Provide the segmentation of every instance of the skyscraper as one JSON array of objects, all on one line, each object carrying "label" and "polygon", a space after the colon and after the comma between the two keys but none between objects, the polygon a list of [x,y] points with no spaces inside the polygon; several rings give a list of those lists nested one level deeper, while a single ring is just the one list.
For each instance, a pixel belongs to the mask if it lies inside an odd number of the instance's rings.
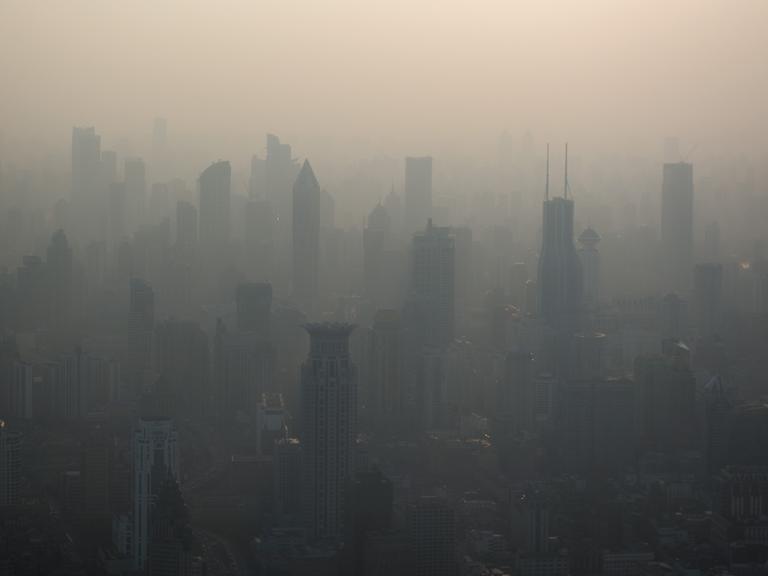
[{"label": "skyscraper", "polygon": [[219,161],[212,164],[201,173],[199,180],[199,240],[201,249],[205,262],[209,266],[224,256],[230,240],[230,205],[231,183],[231,169],[229,161]]},{"label": "skyscraper", "polygon": [[147,184],[146,177],[146,167],[142,158],[126,158],[124,166],[125,176],[125,189],[126,233],[131,234],[137,230],[144,223],[144,219],[146,206]]},{"label": "skyscraper", "polygon": [[396,310],[379,310],[375,316],[373,326],[369,331],[367,378],[366,387],[368,394],[366,405],[371,419],[376,426],[391,430],[403,423],[407,406],[405,384],[402,372],[403,356],[403,340],[400,316]]},{"label": "skyscraper", "polygon": [[172,420],[163,418],[142,418],[134,431],[133,438],[133,506],[132,557],[135,569],[144,570],[147,561],[152,522],[151,515],[153,502],[158,495],[160,489],[169,478],[179,482],[179,471],[177,441],[177,430]]},{"label": "skyscraper", "polygon": [[583,300],[585,307],[589,310],[594,310],[597,305],[599,296],[600,274],[600,255],[597,246],[601,239],[600,235],[592,228],[589,227],[580,234],[578,240],[580,247],[578,254],[583,273]]},{"label": "skyscraper", "polygon": [[293,295],[304,304],[310,304],[318,296],[319,272],[319,209],[320,189],[309,161],[305,160],[293,188]]},{"label": "skyscraper", "polygon": [[366,227],[363,232],[364,256],[364,271],[365,293],[368,299],[376,305],[382,302],[385,283],[385,251],[390,238],[391,230],[391,221],[386,209],[379,203],[369,214]]},{"label": "skyscraper", "polygon": [[420,229],[426,220],[432,217],[432,157],[407,157],[405,161],[405,197],[406,231],[412,233]]},{"label": "skyscraper", "polygon": [[432,225],[432,220],[428,219],[425,231],[414,234],[411,247],[411,283],[409,303],[409,322],[416,331],[421,345],[444,347],[454,339],[455,312],[455,237],[450,227],[437,227]]},{"label": "skyscraper", "polygon": [[663,287],[666,291],[687,292],[691,287],[693,267],[693,168],[691,164],[683,162],[664,164],[663,173],[661,212],[661,237],[662,277]]},{"label": "skyscraper", "polygon": [[100,139],[93,127],[74,127],[72,133],[72,201],[75,218],[74,223],[80,240],[88,241],[96,239],[104,232],[102,219],[106,216],[100,193],[101,170]]},{"label": "skyscraper", "polygon": [[542,247],[539,259],[538,282],[538,307],[540,316],[549,324],[556,327],[565,327],[576,323],[582,298],[582,269],[574,246],[573,235],[574,201],[570,199],[561,197],[545,200],[543,207],[543,232]]},{"label": "skyscraper", "polygon": [[350,362],[349,337],[355,326],[342,323],[319,323],[304,326],[311,337],[309,354],[301,369],[301,440],[304,452],[304,467],[305,515],[307,534],[311,540],[325,538],[338,539],[343,536],[347,514],[348,486],[353,470],[353,450],[356,431],[356,394],[357,376],[356,367]]},{"label": "skyscraper", "polygon": [[9,506],[16,504],[18,500],[18,492],[20,483],[21,465],[21,437],[20,433],[10,430],[5,421],[0,420],[0,507]]}]

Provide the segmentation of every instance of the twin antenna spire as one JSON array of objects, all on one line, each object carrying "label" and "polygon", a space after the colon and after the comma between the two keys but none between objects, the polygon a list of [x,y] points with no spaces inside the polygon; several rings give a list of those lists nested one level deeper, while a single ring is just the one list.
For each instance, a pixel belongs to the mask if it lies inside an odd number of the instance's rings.
[{"label": "twin antenna spire", "polygon": [[[568,198],[569,183],[568,180],[568,145],[566,142],[565,146],[564,175],[564,198]],[[545,200],[549,201],[549,143],[547,143],[546,150],[546,173],[545,196]]]}]

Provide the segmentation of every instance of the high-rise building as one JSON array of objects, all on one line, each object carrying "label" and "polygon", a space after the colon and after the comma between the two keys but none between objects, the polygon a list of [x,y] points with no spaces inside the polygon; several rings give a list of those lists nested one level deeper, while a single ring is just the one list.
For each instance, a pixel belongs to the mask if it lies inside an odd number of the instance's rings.
[{"label": "high-rise building", "polygon": [[441,347],[448,345],[454,339],[455,313],[455,237],[450,227],[437,227],[432,225],[432,220],[428,219],[425,231],[414,234],[411,247],[411,281],[409,303],[409,323],[414,329],[420,344]]},{"label": "high-rise building", "polygon": [[318,296],[319,286],[319,244],[320,240],[319,217],[319,209],[320,189],[309,161],[305,160],[294,185],[293,192],[293,294],[301,303],[310,304]]},{"label": "high-rise building", "polygon": [[541,251],[539,257],[538,284],[538,294],[537,303],[540,316],[553,327],[562,328],[573,327],[577,321],[582,299],[582,269],[574,245],[573,229],[574,215],[574,203],[572,199],[559,197],[545,200],[543,207],[543,234]]},{"label": "high-rise building", "polygon": [[271,391],[273,383],[276,356],[270,333],[272,293],[271,285],[251,283],[239,285],[236,292],[237,310],[237,331],[228,331],[222,319],[217,322],[214,360],[219,408],[225,415],[237,415],[244,417],[256,418],[262,401],[263,393]]},{"label": "high-rise building", "polygon": [[721,327],[721,317],[723,309],[723,273],[721,264],[708,263],[696,264],[694,276],[694,298],[696,310],[696,325],[698,335],[702,337],[713,337]]},{"label": "high-rise building", "polygon": [[193,253],[198,241],[198,212],[193,204],[183,200],[177,202],[176,215],[176,244],[180,251],[188,255]]},{"label": "high-rise building", "polygon": [[405,162],[405,200],[406,232],[413,233],[420,229],[426,220],[432,217],[432,157],[406,157]]},{"label": "high-rise building", "polygon": [[134,277],[130,282],[130,296],[128,320],[128,347],[129,361],[126,367],[127,374],[131,382],[132,394],[139,394],[145,384],[144,379],[151,367],[155,316],[154,290],[146,281]]},{"label": "high-rise building", "polygon": [[343,538],[348,509],[348,486],[354,470],[354,442],[356,433],[357,379],[356,367],[350,362],[349,338],[354,326],[342,323],[322,323],[305,325],[310,337],[310,348],[308,356],[301,369],[301,438],[304,454],[305,516],[307,535],[311,540],[327,538],[338,539]]},{"label": "high-rise building", "polygon": [[201,174],[199,180],[199,240],[202,253],[207,265],[215,264],[218,259],[224,256],[230,242],[230,205],[231,183],[231,169],[229,161],[219,161],[206,168]]},{"label": "high-rise building", "polygon": [[393,430],[403,423],[407,408],[407,400],[405,382],[403,376],[403,335],[399,312],[395,310],[379,310],[374,317],[374,323],[369,333],[367,361],[368,360],[366,385],[367,397],[366,405],[371,419],[374,425]]},{"label": "high-rise building", "polygon": [[375,304],[380,304],[384,296],[382,292],[385,286],[385,276],[386,272],[385,261],[385,255],[390,240],[391,230],[391,219],[386,209],[379,203],[371,212],[368,217],[367,224],[363,232],[364,256],[364,271],[365,293],[368,299]]},{"label": "high-rise building", "polygon": [[246,283],[238,286],[236,294],[237,318],[237,327],[239,331],[244,332],[256,333],[265,339],[269,339],[272,298],[272,286],[268,283]]},{"label": "high-rise building", "polygon": [[75,219],[73,223],[81,241],[89,241],[100,239],[100,234],[104,233],[102,220],[106,217],[105,208],[101,203],[100,184],[101,162],[100,139],[93,127],[74,127],[72,133],[72,197],[73,211]]},{"label": "high-rise building", "polygon": [[5,421],[0,420],[0,507],[11,506],[18,503],[21,472],[21,446],[22,438],[20,433],[11,430]]},{"label": "high-rise building", "polygon": [[682,294],[691,289],[693,265],[693,203],[694,199],[693,182],[693,165],[683,162],[678,163],[664,164],[663,169],[661,212],[661,247],[663,288],[668,291],[675,291]]},{"label": "high-rise building", "polygon": [[283,438],[275,442],[273,453],[274,495],[275,513],[281,525],[293,525],[300,520],[302,511],[302,460],[303,456],[301,444],[297,438]]},{"label": "high-rise building", "polygon": [[160,323],[156,329],[157,351],[157,369],[159,377],[156,390],[167,409],[166,413],[170,414],[186,412],[186,415],[198,415],[204,411],[210,400],[210,392],[208,384],[209,364],[209,350],[207,333],[195,322],[170,318]]},{"label": "high-rise building", "polygon": [[274,211],[270,202],[264,199],[252,199],[246,204],[245,215],[245,239],[247,258],[246,269],[249,273],[251,278],[256,281],[271,281],[274,271],[274,239],[276,223]]},{"label": "high-rise building", "polygon": [[421,496],[411,509],[411,530],[415,555],[415,576],[450,576],[456,573],[457,568],[456,553],[456,523],[454,511],[442,496]]},{"label": "high-rise building", "polygon": [[144,570],[147,562],[152,523],[152,505],[162,487],[169,478],[177,482],[179,481],[178,442],[176,427],[172,420],[163,418],[142,418],[133,432],[133,503],[132,558],[135,570]]},{"label": "high-rise building", "polygon": [[124,164],[125,192],[126,224],[126,232],[130,234],[136,231],[144,222],[146,206],[147,187],[146,168],[144,161],[140,158],[126,158]]},{"label": "high-rise building", "polygon": [[583,291],[584,305],[587,310],[595,311],[598,302],[600,289],[600,253],[597,246],[601,239],[600,235],[596,232],[593,228],[589,227],[580,234],[578,240],[580,247],[578,254],[580,260],[583,273]]}]

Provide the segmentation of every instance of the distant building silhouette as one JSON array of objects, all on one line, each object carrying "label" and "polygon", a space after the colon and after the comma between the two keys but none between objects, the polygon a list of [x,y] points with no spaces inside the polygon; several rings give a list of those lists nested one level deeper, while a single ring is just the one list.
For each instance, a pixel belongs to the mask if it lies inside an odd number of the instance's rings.
[{"label": "distant building silhouette", "polygon": [[679,161],[680,163],[664,164],[663,171],[661,210],[661,238],[662,280],[664,289],[684,294],[690,290],[692,282],[693,264],[693,203],[694,199],[693,180],[693,165]]},{"label": "distant building silhouette", "polygon": [[301,369],[301,439],[304,455],[305,518],[307,535],[310,540],[325,539],[339,539],[344,536],[349,502],[349,484],[354,471],[354,441],[356,436],[357,368],[350,362],[349,337],[355,326],[341,323],[306,324],[310,339],[309,354]]},{"label": "distant building silhouette", "polygon": [[179,471],[177,430],[172,420],[164,418],[142,418],[133,433],[133,472],[132,555],[133,565],[135,570],[144,570],[148,559],[152,525],[152,506],[161,488],[169,478],[177,482],[180,478]]},{"label": "distant building silhouette", "polygon": [[100,192],[101,152],[100,148],[101,142],[100,137],[93,127],[74,127],[72,133],[72,200],[74,220],[73,224],[80,241],[91,241],[100,238],[105,231],[103,227],[103,221],[106,216],[105,211],[106,207],[101,202],[103,196]]},{"label": "distant building silhouette", "polygon": [[319,266],[320,216],[319,211],[320,189],[309,161],[305,160],[293,188],[293,293],[299,302],[305,305],[311,305],[318,295],[319,289]]},{"label": "distant building silhouette", "polygon": [[421,228],[426,220],[432,217],[432,157],[406,157],[405,162],[405,203],[406,233],[414,233]]},{"label": "distant building silhouette", "polygon": [[201,174],[199,180],[199,238],[201,253],[207,266],[221,266],[219,259],[224,258],[230,242],[230,206],[231,184],[231,170],[230,163],[226,161],[219,161],[206,168]]}]

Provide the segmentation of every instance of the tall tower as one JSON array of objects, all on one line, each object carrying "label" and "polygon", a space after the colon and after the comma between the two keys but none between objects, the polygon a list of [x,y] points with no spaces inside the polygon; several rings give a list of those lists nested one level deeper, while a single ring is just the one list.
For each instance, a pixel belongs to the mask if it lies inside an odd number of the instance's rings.
[{"label": "tall tower", "polygon": [[597,247],[601,239],[600,235],[592,228],[589,227],[580,234],[578,241],[580,247],[578,254],[583,273],[583,295],[585,308],[588,310],[594,310],[597,305],[599,297],[600,273],[600,254]]},{"label": "tall tower", "polygon": [[683,162],[664,164],[663,171],[661,214],[661,230],[662,276],[665,290],[686,293],[691,287],[693,272],[693,168],[691,164]]},{"label": "tall tower", "polygon": [[169,478],[178,482],[179,477],[177,441],[177,430],[172,420],[164,418],[142,418],[134,431],[133,442],[133,540],[132,557],[135,569],[144,570],[148,556],[148,546],[150,537],[152,504],[160,489]]},{"label": "tall tower", "polygon": [[146,167],[144,161],[140,158],[127,158],[124,163],[125,181],[125,208],[127,224],[126,232],[130,234],[139,228],[144,222],[147,189],[146,174]]},{"label": "tall tower", "polygon": [[204,170],[199,179],[200,196],[199,207],[199,238],[201,251],[207,264],[209,265],[225,254],[230,238],[230,205],[231,183],[231,169],[229,161],[218,161]]},{"label": "tall tower", "polygon": [[448,345],[454,339],[455,315],[455,247],[456,239],[451,227],[434,227],[430,218],[425,231],[413,235],[411,250],[411,269],[410,322],[420,336],[420,343],[440,348]]},{"label": "tall tower", "polygon": [[367,220],[367,225],[363,232],[364,258],[364,273],[365,293],[368,299],[376,305],[381,304],[384,295],[385,273],[384,259],[391,232],[391,219],[386,209],[379,203],[370,213]]},{"label": "tall tower", "polygon": [[106,215],[106,206],[101,206],[100,183],[101,166],[100,139],[93,127],[74,127],[72,133],[72,200],[74,216],[73,224],[78,232],[79,240],[95,240],[102,231],[101,224]]},{"label": "tall tower", "polygon": [[17,503],[20,482],[21,460],[21,437],[20,433],[12,431],[8,428],[5,421],[0,420],[0,507],[13,505]]},{"label": "tall tower", "polygon": [[309,161],[305,160],[293,188],[293,293],[303,304],[310,304],[318,295],[319,283],[319,216],[320,189]]},{"label": "tall tower", "polygon": [[567,149],[566,147],[565,186],[563,197],[549,198],[549,152],[547,148],[547,161],[546,198],[543,205],[543,232],[541,253],[539,259],[538,282],[538,305],[539,313],[546,322],[557,328],[565,328],[574,325],[577,319],[582,298],[582,272],[580,263],[575,250],[573,237],[574,203],[572,199],[567,198],[568,189],[567,172]]},{"label": "tall tower", "polygon": [[355,326],[343,323],[319,323],[304,326],[310,336],[309,354],[301,369],[301,440],[304,452],[305,474],[305,514],[307,534],[310,539],[339,538],[344,535],[344,525],[347,513],[348,483],[353,471],[353,451],[356,423],[356,367],[350,362],[349,337]]},{"label": "tall tower", "polygon": [[432,217],[432,157],[407,157],[405,161],[405,201],[406,223],[407,233],[413,233],[420,229],[428,218]]}]

